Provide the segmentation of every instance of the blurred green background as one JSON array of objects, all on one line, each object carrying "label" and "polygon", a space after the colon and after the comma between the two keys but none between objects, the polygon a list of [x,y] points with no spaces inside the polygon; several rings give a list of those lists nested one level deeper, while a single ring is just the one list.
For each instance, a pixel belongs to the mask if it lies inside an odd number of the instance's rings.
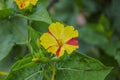
[{"label": "blurred green background", "polygon": [[[67,25],[69,24],[70,25],[74,26],[79,32],[79,39],[78,37],[80,47],[79,47],[78,51],[79,51],[82,53],[86,54],[99,60],[104,64],[108,66],[113,66],[114,68],[111,73],[107,76],[105,80],[120,80],[120,27],[120,0],[40,0],[38,1],[42,2],[47,9],[50,15],[53,19],[52,21],[56,21],[57,20]],[[19,42],[15,45],[13,45],[14,42],[11,43],[13,44],[9,44],[10,39],[3,36],[1,36],[0,41],[0,49],[3,49],[4,45],[10,45],[7,48],[8,51],[4,51],[8,53],[9,52],[11,53],[4,56],[6,56],[0,63],[0,70],[7,71],[8,71],[14,62],[19,59],[23,57],[28,50],[25,44],[19,43],[23,40],[16,38],[15,42]],[[41,28],[41,33],[42,33],[47,30],[47,28],[48,24],[41,22],[42,23],[35,21],[30,25],[36,25],[32,27],[37,30],[40,29],[36,26],[43,26],[42,30]],[[26,35],[22,37],[28,36],[26,34],[25,32],[26,28],[23,29],[25,30],[21,30],[23,34],[25,34]],[[2,24],[3,25],[7,26],[4,22],[0,22],[0,28]],[[7,30],[5,29],[1,30],[0,29],[0,34]],[[16,35],[15,33],[11,33],[9,30],[9,33],[4,34],[4,35],[8,34],[12,34]],[[3,40],[8,40],[4,43],[2,43]],[[7,0],[9,1],[6,3],[10,3],[11,0]],[[16,23],[20,24],[22,23],[20,22],[15,22]],[[3,4],[0,4],[0,10],[2,5]],[[27,24],[22,24],[24,26]],[[9,7],[11,5],[7,6]],[[12,21],[10,22],[14,22],[14,21]],[[3,52],[1,51],[0,51],[1,53]],[[2,54],[0,55],[1,57],[2,55]],[[20,45],[17,44],[22,44]],[[1,16],[1,12],[0,14]]]}]

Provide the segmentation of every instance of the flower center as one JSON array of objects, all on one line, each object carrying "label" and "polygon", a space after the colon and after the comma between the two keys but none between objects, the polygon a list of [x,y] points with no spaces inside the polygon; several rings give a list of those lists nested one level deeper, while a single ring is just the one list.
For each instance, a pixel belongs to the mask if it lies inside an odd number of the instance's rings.
[{"label": "flower center", "polygon": [[58,41],[57,39],[58,46],[61,46],[59,47],[63,46],[63,43],[61,39],[59,39]]},{"label": "flower center", "polygon": [[20,6],[21,10],[25,5],[24,3],[21,3]]}]

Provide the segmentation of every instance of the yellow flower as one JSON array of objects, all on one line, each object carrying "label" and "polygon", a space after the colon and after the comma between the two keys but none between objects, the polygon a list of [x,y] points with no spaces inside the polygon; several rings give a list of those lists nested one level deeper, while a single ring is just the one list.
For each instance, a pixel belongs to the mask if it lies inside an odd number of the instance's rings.
[{"label": "yellow flower", "polygon": [[36,4],[38,0],[15,0],[16,4],[18,5],[19,9],[23,9],[29,6],[30,4],[35,5],[36,5]]},{"label": "yellow flower", "polygon": [[64,25],[58,22],[55,23],[53,23],[50,25],[47,33],[45,33],[41,36],[39,41],[41,41],[40,43],[46,50],[47,48],[47,51],[52,53],[56,55],[57,56],[61,56],[63,55],[66,50],[68,54],[72,53],[74,50],[78,48],[78,40],[75,38],[78,37],[78,31],[73,29],[75,28],[72,26],[68,26],[64,27]]}]

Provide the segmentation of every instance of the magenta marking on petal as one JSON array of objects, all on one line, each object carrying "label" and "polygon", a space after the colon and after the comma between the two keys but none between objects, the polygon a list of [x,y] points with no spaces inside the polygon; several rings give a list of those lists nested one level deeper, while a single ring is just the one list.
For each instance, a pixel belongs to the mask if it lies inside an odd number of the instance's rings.
[{"label": "magenta marking on petal", "polygon": [[78,40],[76,38],[72,38],[65,43],[67,44],[75,46],[78,46]]},{"label": "magenta marking on petal", "polygon": [[51,48],[52,47],[54,46],[49,46],[47,49],[47,50]]},{"label": "magenta marking on petal", "polygon": [[49,29],[48,28],[48,32],[57,42],[58,43],[59,43],[58,39],[51,33]]},{"label": "magenta marking on petal", "polygon": [[55,38],[55,40],[57,40],[55,36],[49,31],[51,30],[48,30],[48,32],[51,36]]},{"label": "magenta marking on petal", "polygon": [[61,47],[59,47],[56,52],[56,56],[59,56],[61,49]]}]

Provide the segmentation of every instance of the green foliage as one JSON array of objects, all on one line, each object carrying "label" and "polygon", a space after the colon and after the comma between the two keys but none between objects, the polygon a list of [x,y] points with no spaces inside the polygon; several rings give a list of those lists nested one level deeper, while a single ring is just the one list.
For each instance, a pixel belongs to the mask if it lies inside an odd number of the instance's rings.
[{"label": "green foliage", "polygon": [[34,12],[30,15],[24,16],[26,15],[16,14],[16,15],[27,19],[30,20],[38,21],[42,21],[47,23],[50,24],[51,22],[51,20],[48,14],[48,13],[42,4],[38,4]]},{"label": "green foliage", "polygon": [[3,19],[7,17],[12,14],[13,10],[12,8],[10,8],[6,9],[0,10],[0,19]]},{"label": "green foliage", "polygon": [[40,70],[42,67],[40,63],[39,64],[37,63],[31,62],[32,58],[33,57],[25,57],[25,58],[15,63],[11,70],[9,75],[8,76],[5,80],[17,80],[15,79],[20,80],[42,80],[42,75],[40,73],[41,71]]},{"label": "green foliage", "polygon": [[78,79],[85,80],[94,80],[92,79],[100,80],[104,80],[104,79],[109,72],[112,68],[107,67],[103,65],[103,64],[96,60],[87,56],[83,55],[79,53],[75,52],[75,53],[71,55],[71,57],[67,60],[69,61],[63,62],[62,61],[62,66],[60,63],[59,67],[60,65],[60,68],[58,68],[58,72],[56,73],[56,77],[57,79],[55,80],[62,80],[60,79],[65,80],[80,80]]},{"label": "green foliage", "polygon": [[29,42],[31,47],[32,45],[31,50],[32,51],[38,52],[36,51],[40,50],[38,48],[37,42],[37,38],[38,40],[40,36],[40,34],[35,31],[35,30],[30,27],[29,28]]},{"label": "green foliage", "polygon": [[[93,80],[93,78],[94,78],[98,80],[104,80],[104,79],[108,73],[109,73],[112,68],[104,66],[104,65],[97,60],[94,59],[84,55],[77,52],[75,52],[70,56],[68,56],[70,57],[66,59],[68,60],[63,60],[59,62],[54,62],[56,70],[55,75],[56,75],[55,80],[76,80],[80,79],[85,80]],[[51,79],[51,76],[47,75],[49,74],[46,74],[50,72],[51,74],[51,67],[50,69],[51,63],[52,62],[47,62],[46,64],[42,64],[39,62],[33,62],[31,61],[32,57],[30,56],[25,57],[24,59],[20,60],[19,61],[15,63],[10,72],[8,76],[5,80],[17,80],[15,79],[20,80],[42,80],[46,78],[46,76],[49,77],[49,80]],[[45,72],[47,71],[47,73]]]},{"label": "green foliage", "polygon": [[85,27],[83,27],[79,29],[80,34],[80,38],[89,43],[94,45],[98,45],[105,44],[107,41],[107,39],[103,36],[98,33],[96,33],[89,28]]},{"label": "green foliage", "polygon": [[5,20],[1,20],[0,23],[0,28],[1,26],[0,33],[0,37],[1,35],[0,42],[1,42],[0,49],[0,60],[1,60],[8,55],[8,54],[12,48],[15,44],[25,44],[27,41],[27,21],[25,19],[17,17],[13,17],[13,18]]}]

